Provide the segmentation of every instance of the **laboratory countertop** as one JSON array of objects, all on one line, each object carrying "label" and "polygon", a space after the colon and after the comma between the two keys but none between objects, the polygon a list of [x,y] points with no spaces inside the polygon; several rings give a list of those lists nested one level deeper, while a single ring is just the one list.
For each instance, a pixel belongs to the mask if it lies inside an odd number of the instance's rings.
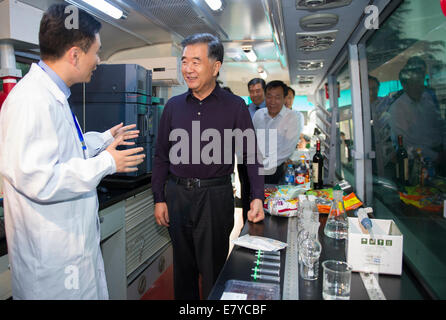
[{"label": "laboratory countertop", "polygon": [[[322,246],[322,250],[319,262],[319,273],[318,280],[311,281],[303,279],[299,276],[299,300],[322,300],[322,262],[330,259],[346,261],[345,246],[345,240],[337,240],[326,237],[323,232],[327,215],[320,215],[319,240]],[[220,274],[208,298],[211,300],[219,300],[224,291],[226,282],[232,280],[252,281],[251,276],[255,258],[255,251],[235,245]],[[403,264],[403,271],[401,276],[383,275],[379,275],[379,282],[385,297],[389,300],[400,300],[423,299],[412,278],[407,272]],[[245,224],[240,235],[247,234],[266,237],[278,240],[283,242],[287,242],[288,218],[266,215],[264,221],[256,224],[249,222]],[[350,300],[368,300],[369,298],[366,290],[363,284],[359,273],[352,272]],[[281,250],[280,285],[280,296],[282,297],[284,282],[286,248]]]},{"label": "laboratory countertop", "polygon": [[150,182],[145,182],[140,185],[133,188],[127,188],[107,187],[99,186],[98,188],[99,210],[102,210],[112,205],[128,198],[144,191],[150,188],[151,186]]},{"label": "laboratory countertop", "polygon": [[[102,210],[141,192],[145,191],[151,187],[150,179],[150,175],[146,175],[143,179],[141,179],[136,183],[125,182],[121,185],[125,186],[120,188],[119,183],[113,182],[106,182],[104,181],[98,186],[97,191],[99,203],[99,210]],[[0,256],[7,254],[7,248],[6,237],[4,231],[4,224],[2,218],[0,221]],[[3,204],[2,202],[0,210],[4,210],[2,209]]]}]

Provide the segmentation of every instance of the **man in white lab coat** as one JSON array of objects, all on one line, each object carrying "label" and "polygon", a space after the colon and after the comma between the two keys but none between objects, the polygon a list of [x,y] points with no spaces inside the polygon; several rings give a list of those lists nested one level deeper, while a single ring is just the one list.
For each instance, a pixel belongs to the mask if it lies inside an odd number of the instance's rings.
[{"label": "man in white lab coat", "polygon": [[137,137],[138,133],[134,125],[126,126],[118,125],[103,133],[92,132],[83,135],[67,101],[70,92],[69,87],[75,83],[89,82],[99,60],[97,53],[100,47],[99,31],[101,24],[88,14],[79,10],[79,28],[67,29],[64,24],[69,12],[65,13],[66,4],[51,6],[42,17],[39,34],[42,61],[32,65],[30,71],[16,86],[6,100],[0,113],[0,172],[4,178],[4,208],[9,260],[12,274],[12,291],[14,299],[108,299],[103,260],[100,250],[100,236],[96,187],[105,175],[121,172],[135,171],[137,165],[143,161],[142,148],[133,148],[122,151],[115,150],[118,145],[131,145],[125,140]]}]

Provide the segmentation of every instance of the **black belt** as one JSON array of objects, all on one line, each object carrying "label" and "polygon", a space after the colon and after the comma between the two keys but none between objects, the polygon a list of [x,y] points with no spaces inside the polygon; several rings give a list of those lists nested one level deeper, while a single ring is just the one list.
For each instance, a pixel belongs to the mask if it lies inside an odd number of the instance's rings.
[{"label": "black belt", "polygon": [[231,183],[231,176],[229,175],[224,176],[216,178],[203,179],[195,178],[182,178],[171,175],[170,180],[179,185],[184,186],[189,189],[216,186],[223,185]]}]

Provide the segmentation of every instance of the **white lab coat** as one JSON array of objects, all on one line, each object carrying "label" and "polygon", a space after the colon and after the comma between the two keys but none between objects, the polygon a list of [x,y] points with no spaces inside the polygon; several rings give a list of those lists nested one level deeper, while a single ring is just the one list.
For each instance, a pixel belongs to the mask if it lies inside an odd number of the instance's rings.
[{"label": "white lab coat", "polygon": [[110,153],[103,150],[114,140],[109,131],[102,133],[87,133],[85,137],[88,159],[84,160],[81,145],[67,100],[64,94],[41,68],[33,64],[30,71],[16,86],[7,98],[0,113],[0,172],[3,176],[4,188],[4,208],[9,260],[12,274],[12,291],[14,299],[108,299],[108,294],[100,245],[100,225],[98,217],[98,201],[96,187],[104,176],[115,172],[115,163]]}]

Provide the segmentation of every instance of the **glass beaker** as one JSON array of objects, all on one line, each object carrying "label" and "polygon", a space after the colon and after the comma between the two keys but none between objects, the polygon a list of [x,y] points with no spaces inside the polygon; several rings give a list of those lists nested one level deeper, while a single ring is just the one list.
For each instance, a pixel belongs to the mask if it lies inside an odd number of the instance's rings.
[{"label": "glass beaker", "polygon": [[348,234],[348,223],[346,211],[344,207],[343,196],[343,190],[333,190],[333,201],[330,209],[329,214],[324,230],[324,234],[328,237],[336,239],[346,239]]},{"label": "glass beaker", "polygon": [[324,300],[350,300],[351,275],[352,267],[345,262],[332,260],[327,260],[322,263],[323,271],[323,284],[322,295]]}]

